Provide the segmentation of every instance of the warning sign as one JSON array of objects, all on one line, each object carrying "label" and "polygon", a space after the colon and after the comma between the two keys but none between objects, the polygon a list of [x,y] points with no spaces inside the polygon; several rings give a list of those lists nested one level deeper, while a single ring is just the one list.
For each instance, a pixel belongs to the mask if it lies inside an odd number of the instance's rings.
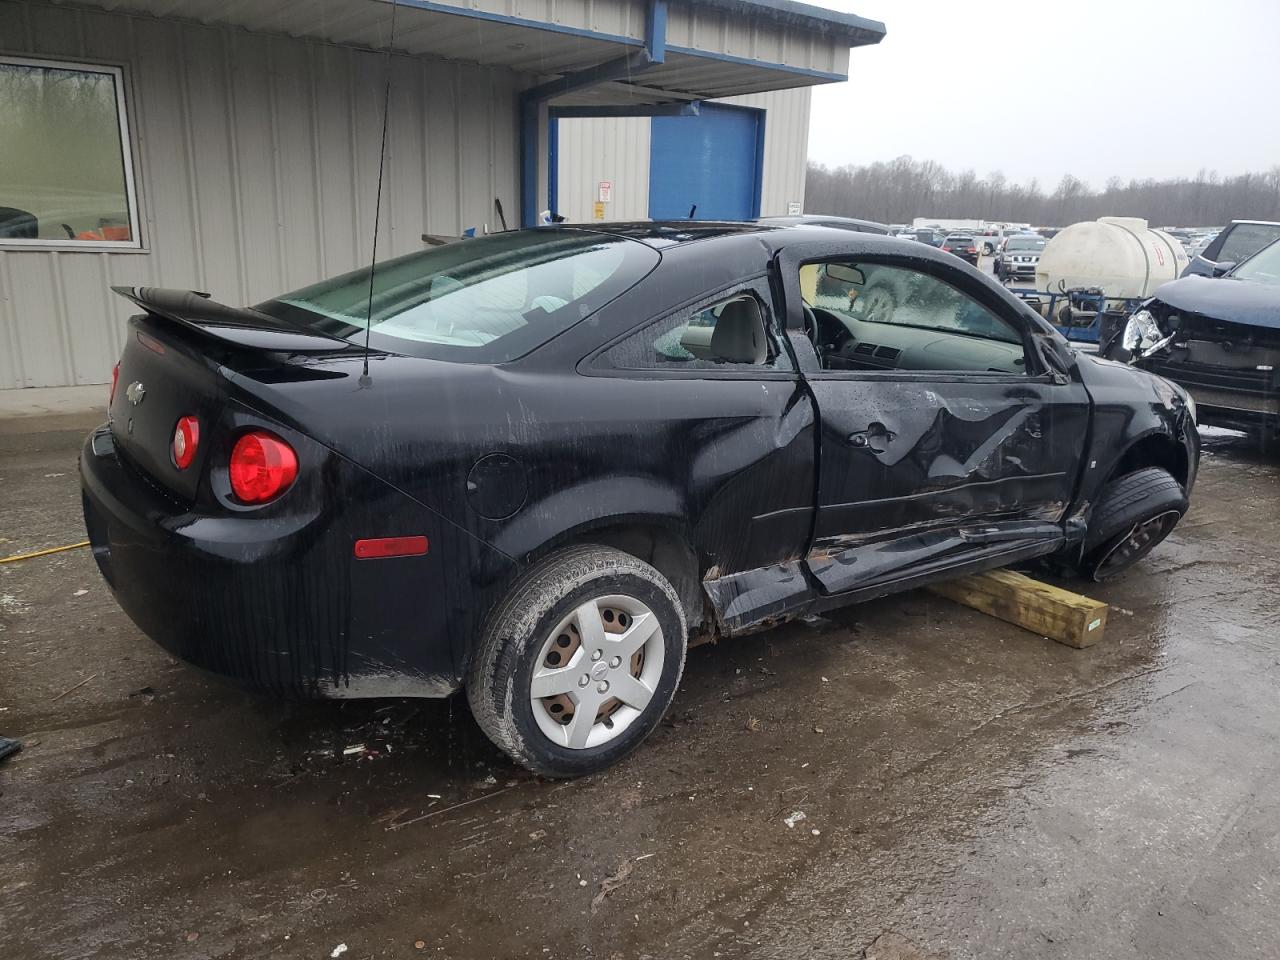
[{"label": "warning sign", "polygon": [[606,219],[605,208],[605,202],[594,202],[593,211],[593,219],[597,221],[603,221]]},{"label": "warning sign", "polygon": [[612,196],[613,185],[611,181],[600,181],[598,184],[598,192],[597,201],[600,203],[607,203],[611,202]]}]

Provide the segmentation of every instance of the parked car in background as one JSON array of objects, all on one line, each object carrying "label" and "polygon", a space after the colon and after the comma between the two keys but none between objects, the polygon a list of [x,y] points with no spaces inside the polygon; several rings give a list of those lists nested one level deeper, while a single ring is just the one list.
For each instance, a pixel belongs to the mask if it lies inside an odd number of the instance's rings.
[{"label": "parked car in background", "polygon": [[1243,261],[1280,237],[1280,222],[1244,220],[1236,220],[1227,225],[1200,253],[1192,258],[1183,272],[1183,276],[1199,275],[1208,276],[1227,271],[1234,265]]},{"label": "parked car in background", "polygon": [[979,257],[979,253],[976,238],[970,235],[955,234],[947,237],[940,248],[945,252],[951,253],[963,259],[972,264],[976,265]]},{"label": "parked car in background", "polygon": [[1033,279],[1043,250],[1048,241],[1036,234],[1019,234],[1007,238],[995,255],[994,272],[997,278],[1003,281],[1010,279]]},{"label": "parked car in background", "polygon": [[1212,242],[1217,238],[1219,232],[1214,232],[1201,235],[1193,239],[1193,243],[1187,252],[1189,261],[1194,261],[1195,258],[1201,256]]},{"label": "parked car in background", "polygon": [[677,691],[690,637],[726,637],[945,578],[1041,557],[1098,580],[1123,572],[1167,536],[1187,508],[1199,458],[1193,410],[1182,389],[1145,372],[1075,353],[1053,327],[988,277],[922,245],[844,228],[680,221],[508,231],[403,256],[244,308],[223,305],[191,291],[119,287],[143,312],[132,318],[109,401],[109,421],[88,436],[79,465],[91,553],[124,612],[176,657],[278,695],[338,698],[466,695],[480,727],[514,760],[548,777],[600,771],[635,748],[657,727]]},{"label": "parked car in background", "polygon": [[1002,247],[1009,237],[1026,233],[1030,227],[1021,227],[995,227],[989,228],[976,236],[977,244],[982,255],[989,256],[993,255]]},{"label": "parked car in background", "polygon": [[1199,406],[1199,422],[1259,433],[1269,443],[1280,441],[1280,240],[1276,240],[1220,277],[1188,276],[1162,285],[1121,328],[1104,331],[1104,356],[1129,362],[1173,380],[1186,388]]},{"label": "parked car in background", "polygon": [[928,227],[913,228],[913,232],[917,241],[927,244],[936,248],[940,248],[944,242],[945,236],[939,229]]}]

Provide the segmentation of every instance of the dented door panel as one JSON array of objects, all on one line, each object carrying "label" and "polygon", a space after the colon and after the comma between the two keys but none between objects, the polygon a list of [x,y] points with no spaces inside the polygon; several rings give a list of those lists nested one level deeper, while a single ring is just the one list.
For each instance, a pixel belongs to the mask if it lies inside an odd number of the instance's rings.
[{"label": "dented door panel", "polygon": [[[1048,382],[962,379],[932,380],[834,376],[809,378],[820,409],[822,446],[812,569],[827,591],[841,590],[882,578],[941,554],[962,555],[973,546],[965,532],[1009,526],[1033,538],[1041,535],[1039,525],[1060,523],[1073,495],[1080,453],[1088,428],[1088,399],[1081,385]],[[839,556],[838,574],[830,564]]]}]

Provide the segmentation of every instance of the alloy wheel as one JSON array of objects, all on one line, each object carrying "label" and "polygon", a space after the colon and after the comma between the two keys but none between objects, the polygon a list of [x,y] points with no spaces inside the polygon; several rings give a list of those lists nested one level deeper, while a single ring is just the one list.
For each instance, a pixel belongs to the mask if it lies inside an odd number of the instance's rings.
[{"label": "alloy wheel", "polygon": [[1145,556],[1170,533],[1181,517],[1181,512],[1170,510],[1134,524],[1127,534],[1118,539],[1115,544],[1098,563],[1095,569],[1095,579],[1102,580],[1129,567]]}]

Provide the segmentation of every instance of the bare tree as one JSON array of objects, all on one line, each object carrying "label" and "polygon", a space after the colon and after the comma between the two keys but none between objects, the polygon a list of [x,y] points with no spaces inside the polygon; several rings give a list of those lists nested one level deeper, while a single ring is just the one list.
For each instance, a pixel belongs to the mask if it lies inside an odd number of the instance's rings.
[{"label": "bare tree", "polygon": [[909,222],[915,217],[966,218],[1033,223],[1056,227],[1105,215],[1141,216],[1155,225],[1207,226],[1224,224],[1232,219],[1280,219],[1280,164],[1265,172],[1222,178],[1214,171],[1199,170],[1193,178],[1124,181],[1114,176],[1108,179],[1103,190],[1097,191],[1070,173],[1062,178],[1052,195],[1046,196],[1035,178],[1024,184],[1010,183],[1001,171],[993,171],[980,180],[972,169],[953,174],[934,161],[901,156],[891,161],[831,168],[811,163],[808,171],[806,208],[809,212],[860,217],[890,223]]}]

